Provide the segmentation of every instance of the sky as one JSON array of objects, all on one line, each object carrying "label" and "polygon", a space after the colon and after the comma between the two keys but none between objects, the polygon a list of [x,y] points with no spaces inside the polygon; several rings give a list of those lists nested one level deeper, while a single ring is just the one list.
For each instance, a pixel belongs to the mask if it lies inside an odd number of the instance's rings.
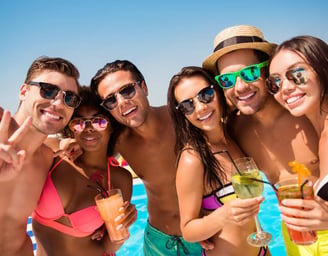
[{"label": "sky", "polygon": [[268,41],[279,43],[294,36],[307,34],[318,37],[328,42],[327,21],[328,0],[302,0],[294,1],[278,0],[272,1],[246,0],[201,0],[88,0],[0,0],[0,7],[0,106],[14,113],[17,109],[19,102],[19,89],[25,79],[26,73],[32,62],[40,56],[61,57],[70,60],[80,71],[80,84],[88,85],[93,75],[108,62],[120,59],[131,60],[144,75],[148,87],[150,105],[157,106],[165,104],[169,81],[182,67],[192,65],[201,66],[204,59],[213,52],[213,39],[219,31],[227,27],[240,24],[253,25],[261,29]]}]

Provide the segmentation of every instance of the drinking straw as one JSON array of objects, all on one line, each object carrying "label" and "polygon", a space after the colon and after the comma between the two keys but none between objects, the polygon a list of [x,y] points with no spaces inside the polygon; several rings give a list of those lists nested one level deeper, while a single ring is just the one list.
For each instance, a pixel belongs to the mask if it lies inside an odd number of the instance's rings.
[{"label": "drinking straw", "polygon": [[102,185],[102,184],[99,183],[99,181],[96,181],[96,183],[101,190],[105,196],[105,197],[109,197],[109,195],[107,191]]},{"label": "drinking straw", "polygon": [[232,158],[232,157],[229,152],[228,150],[222,150],[217,152],[218,153],[226,153],[228,156],[230,160],[236,169],[239,175],[243,175],[242,174],[236,164]]},{"label": "drinking straw", "polygon": [[275,185],[267,181],[254,178],[250,177],[249,179],[259,182],[260,182],[271,185],[272,188],[276,191],[278,191],[278,189],[274,186]]},{"label": "drinking straw", "polygon": [[[228,150],[223,150],[216,152],[219,153],[226,153],[228,156],[230,160],[236,169],[239,175],[242,176],[242,174],[234,161]],[[252,193],[248,185],[245,185],[246,188],[249,194],[252,195]]]},{"label": "drinking straw", "polygon": [[[228,156],[230,160],[233,164],[237,171],[239,175],[242,175],[236,164],[232,158],[232,157],[228,151],[229,150],[222,150],[217,153],[226,153]],[[249,178],[249,179],[260,182],[265,183],[271,185],[271,186],[275,191],[279,191],[278,190],[274,185],[275,184],[272,184],[269,182],[262,180],[254,178]]]},{"label": "drinking straw", "polygon": [[97,186],[92,185],[88,184],[87,187],[97,190],[101,195],[104,198],[109,197],[108,193],[99,182],[95,182],[97,183]]},{"label": "drinking straw", "polygon": [[306,183],[310,182],[309,181],[307,178],[303,183],[300,188],[301,190],[301,196],[303,200],[304,198],[304,190],[303,192],[304,189],[304,185],[305,187]]},{"label": "drinking straw", "polygon": [[311,171],[303,164],[301,164],[295,161],[292,161],[287,164],[291,167],[292,167],[292,172],[297,173],[298,181],[298,185],[300,189],[302,185],[302,177],[306,178],[307,177],[311,175]]},{"label": "drinking straw", "polygon": [[89,184],[86,186],[92,189],[93,189],[97,190],[102,196],[102,191],[99,187],[98,189],[98,186],[94,186]]}]

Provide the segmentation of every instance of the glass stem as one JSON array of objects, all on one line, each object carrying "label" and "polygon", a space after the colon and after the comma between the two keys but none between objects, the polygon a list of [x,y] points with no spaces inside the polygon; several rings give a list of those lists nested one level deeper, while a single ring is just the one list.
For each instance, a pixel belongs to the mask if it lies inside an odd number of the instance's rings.
[{"label": "glass stem", "polygon": [[263,233],[263,230],[260,223],[257,214],[255,217],[256,230],[257,228],[257,234],[259,234],[259,235]]}]

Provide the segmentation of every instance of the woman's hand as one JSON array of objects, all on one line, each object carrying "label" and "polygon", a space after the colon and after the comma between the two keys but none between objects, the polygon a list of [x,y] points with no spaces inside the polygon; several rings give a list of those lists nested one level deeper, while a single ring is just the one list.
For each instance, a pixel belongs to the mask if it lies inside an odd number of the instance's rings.
[{"label": "woman's hand", "polygon": [[121,214],[114,220],[120,223],[120,228],[129,228],[137,219],[137,212],[136,208],[134,204],[130,204],[130,202],[126,201],[125,201],[123,205],[120,209]]},{"label": "woman's hand", "polygon": [[249,222],[249,221],[253,221],[255,216],[258,214],[260,205],[264,200],[265,199],[261,196],[258,197],[246,199],[240,199],[238,198],[227,203],[223,206],[227,208],[226,209],[223,219],[224,218],[226,222],[229,222],[236,225],[242,226]]},{"label": "woman's hand", "polygon": [[69,138],[63,138],[65,139],[61,139],[59,145],[60,149],[54,153],[54,157],[59,156],[65,157],[69,160],[73,162],[81,155],[83,154],[83,152],[80,146],[76,141],[75,139]]},{"label": "woman's hand", "polygon": [[286,226],[297,231],[322,230],[328,229],[328,202],[316,196],[314,200],[304,199],[284,199],[279,207],[282,215],[282,219],[286,224]]}]

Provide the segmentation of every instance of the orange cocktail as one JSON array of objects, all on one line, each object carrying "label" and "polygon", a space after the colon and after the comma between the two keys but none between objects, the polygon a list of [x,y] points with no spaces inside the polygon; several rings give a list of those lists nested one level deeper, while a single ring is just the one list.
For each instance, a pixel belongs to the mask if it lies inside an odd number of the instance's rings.
[{"label": "orange cocktail", "polygon": [[[312,184],[310,180],[302,186],[299,186],[297,178],[284,180],[276,184],[277,191],[277,195],[279,199],[279,204],[281,204],[281,201],[285,199],[293,199],[297,198],[308,199],[313,199],[314,195]],[[316,231],[306,231],[302,232],[291,229],[287,227],[288,232],[291,240],[295,243],[301,245],[308,245],[314,243],[317,239],[317,235]]]},{"label": "orange cocktail", "polygon": [[109,196],[105,198],[100,194],[96,196],[95,200],[99,211],[101,216],[104,221],[111,241],[117,241],[126,240],[129,236],[129,232],[128,228],[117,228],[123,223],[114,220],[121,214],[119,211],[123,204],[123,200],[120,189],[112,189],[108,192]]}]

